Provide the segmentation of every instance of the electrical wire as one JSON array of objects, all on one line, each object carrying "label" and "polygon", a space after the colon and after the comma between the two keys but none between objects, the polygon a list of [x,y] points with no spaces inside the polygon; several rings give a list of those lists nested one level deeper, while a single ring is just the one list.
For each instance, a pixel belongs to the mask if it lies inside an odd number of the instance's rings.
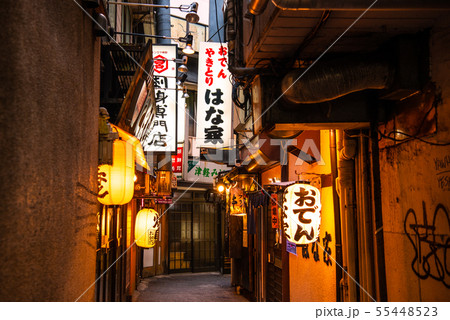
[{"label": "electrical wire", "polygon": [[[215,4],[215,15],[216,23],[217,27],[219,25],[218,21],[218,17],[217,10],[218,10],[217,5],[217,0],[214,0]],[[221,47],[223,46],[220,34],[220,31],[218,34],[219,40]]]},{"label": "electrical wire", "polygon": [[[210,38],[206,41],[208,42],[217,34],[218,34],[220,30],[224,28],[228,23],[229,22],[225,22]],[[220,38],[220,33],[219,36]]]},{"label": "electrical wire", "polygon": [[254,33],[255,25],[255,16],[252,16],[252,29],[248,42],[246,46],[248,46],[250,43],[252,39]]},{"label": "electrical wire", "polygon": [[[379,129],[378,132],[382,138],[388,139],[393,141],[396,142],[402,143],[413,140],[418,140],[424,143],[435,146],[446,146],[450,145],[450,142],[440,143],[439,143],[428,141],[422,138],[415,135],[411,135],[397,130],[394,130],[388,133],[387,135],[382,133]],[[392,134],[398,134],[403,135],[409,138],[411,139],[401,140],[391,137]]]}]

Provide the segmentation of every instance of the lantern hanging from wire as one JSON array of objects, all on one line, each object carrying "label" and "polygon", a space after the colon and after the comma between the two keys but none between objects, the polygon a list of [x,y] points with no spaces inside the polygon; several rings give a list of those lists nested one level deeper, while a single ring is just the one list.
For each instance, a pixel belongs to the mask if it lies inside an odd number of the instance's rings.
[{"label": "lantern hanging from wire", "polygon": [[305,183],[298,182],[286,188],[283,195],[283,223],[285,235],[289,241],[301,245],[316,242],[319,236],[321,220],[321,207],[320,192],[317,188]]},{"label": "lantern hanging from wire", "polygon": [[134,193],[134,186],[135,164],[133,146],[126,142],[119,139],[115,139],[113,145],[113,161],[112,165],[100,165],[98,168],[98,174],[99,186],[98,201],[105,205],[122,205],[131,201]]},{"label": "lantern hanging from wire", "polygon": [[135,235],[136,245],[145,248],[150,248],[155,246],[159,233],[159,216],[158,212],[150,208],[146,208],[139,211],[136,217],[135,231]]}]

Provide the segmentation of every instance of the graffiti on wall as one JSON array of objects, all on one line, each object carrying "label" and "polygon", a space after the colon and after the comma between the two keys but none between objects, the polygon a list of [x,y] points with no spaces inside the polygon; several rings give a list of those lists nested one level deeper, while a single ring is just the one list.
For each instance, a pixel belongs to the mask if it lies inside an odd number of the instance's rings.
[{"label": "graffiti on wall", "polygon": [[434,161],[435,169],[436,171],[437,181],[439,189],[446,191],[450,191],[450,155],[446,155],[443,157],[437,157],[433,159]]},{"label": "graffiti on wall", "polygon": [[[311,243],[311,253],[313,258],[316,262],[320,261],[319,246],[323,253],[323,261],[327,266],[331,266],[332,264],[331,253],[331,249],[329,245],[332,240],[331,236],[332,235],[327,232],[325,232],[325,237],[322,238],[322,245],[320,245],[320,238],[315,242]],[[301,247],[302,251],[302,256],[305,260],[310,258],[309,248],[309,244],[304,244],[306,245],[297,245]]]},{"label": "graffiti on wall", "polygon": [[424,280],[430,278],[443,283],[445,287],[450,288],[450,269],[447,259],[448,255],[447,253],[450,246],[450,220],[448,212],[445,206],[440,203],[435,207],[431,225],[428,221],[426,210],[426,204],[422,200],[422,222],[412,207],[406,213],[404,224],[404,230],[413,247],[415,254],[411,264],[413,272],[420,278]]}]

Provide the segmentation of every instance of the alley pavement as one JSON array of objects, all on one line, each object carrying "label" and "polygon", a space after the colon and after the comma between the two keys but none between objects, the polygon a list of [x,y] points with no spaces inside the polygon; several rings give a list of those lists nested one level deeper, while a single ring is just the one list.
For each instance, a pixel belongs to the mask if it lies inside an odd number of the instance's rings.
[{"label": "alley pavement", "polygon": [[231,284],[231,275],[223,275],[218,272],[207,272],[205,273],[189,273],[162,275],[143,279],[138,286],[137,291],[133,298],[133,301],[142,302],[249,302],[245,297],[236,293],[234,288]]}]

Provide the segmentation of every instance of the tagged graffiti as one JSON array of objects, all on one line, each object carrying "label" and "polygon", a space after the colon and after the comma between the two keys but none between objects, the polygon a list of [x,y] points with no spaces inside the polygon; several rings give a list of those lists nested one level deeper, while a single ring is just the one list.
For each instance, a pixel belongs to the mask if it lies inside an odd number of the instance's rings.
[{"label": "tagged graffiti", "polygon": [[413,271],[419,278],[424,280],[430,278],[442,282],[446,288],[450,288],[450,280],[449,282],[450,269],[447,260],[447,251],[450,246],[450,220],[448,212],[446,208],[443,204],[438,204],[434,211],[432,224],[428,224],[425,202],[423,200],[422,204],[423,215],[422,222],[419,221],[413,208],[411,208],[407,211],[404,224],[404,230],[413,247],[415,254],[411,264]]},{"label": "tagged graffiti", "polygon": [[446,191],[450,191],[450,155],[447,155],[441,158],[434,158],[434,162],[437,178],[438,187],[442,190]]}]

